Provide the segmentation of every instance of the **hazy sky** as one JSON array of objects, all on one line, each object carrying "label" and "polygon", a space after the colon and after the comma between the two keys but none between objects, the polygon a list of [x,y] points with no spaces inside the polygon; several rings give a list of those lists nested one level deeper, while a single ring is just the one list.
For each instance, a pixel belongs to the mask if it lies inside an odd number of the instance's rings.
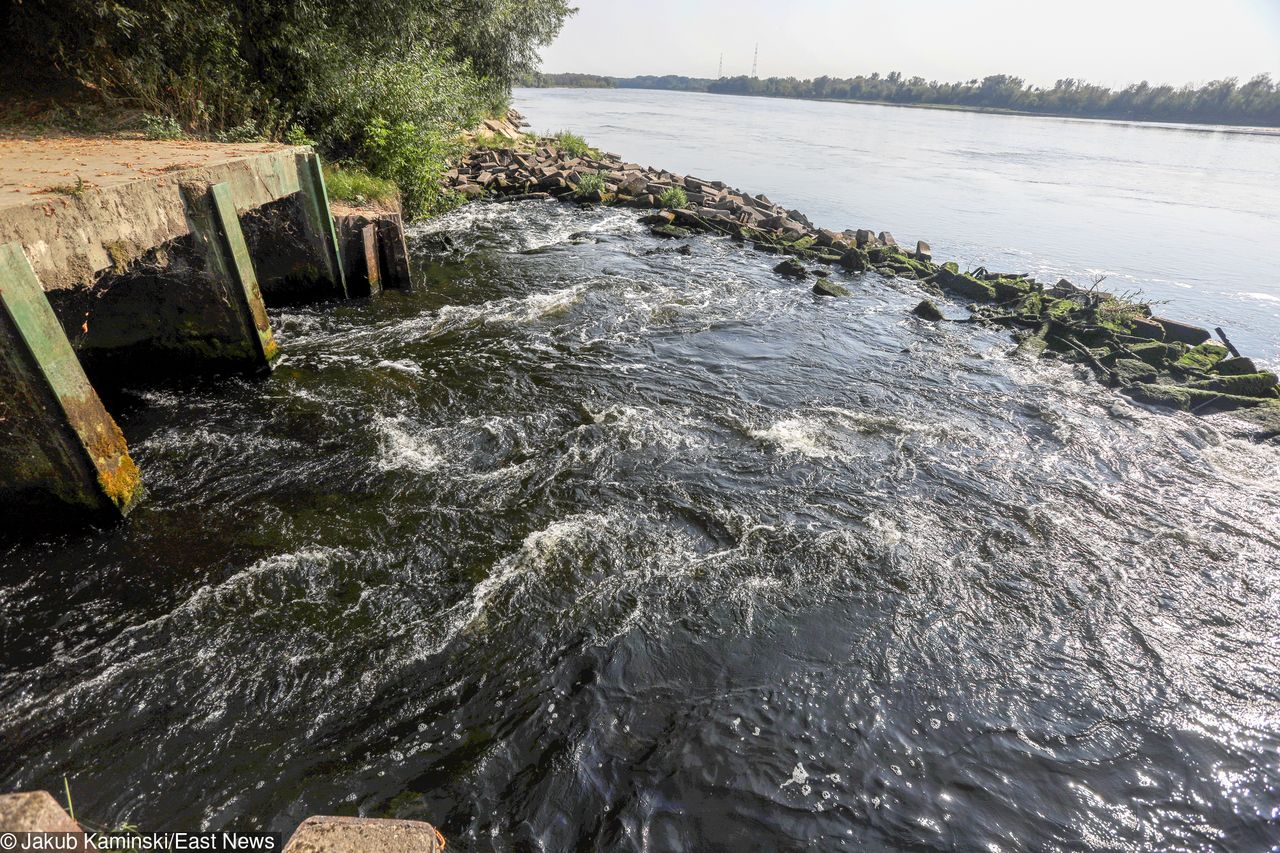
[{"label": "hazy sky", "polygon": [[754,44],[760,42],[759,76],[846,76],[893,71],[950,81],[1007,72],[1044,86],[1066,76],[1114,86],[1140,80],[1181,84],[1231,76],[1244,79],[1265,71],[1280,79],[1280,0],[987,0],[677,0],[575,0],[580,10],[566,25],[556,42],[543,51],[542,71],[592,73],[619,76],[666,73],[714,78],[722,50],[725,75],[750,74]]}]

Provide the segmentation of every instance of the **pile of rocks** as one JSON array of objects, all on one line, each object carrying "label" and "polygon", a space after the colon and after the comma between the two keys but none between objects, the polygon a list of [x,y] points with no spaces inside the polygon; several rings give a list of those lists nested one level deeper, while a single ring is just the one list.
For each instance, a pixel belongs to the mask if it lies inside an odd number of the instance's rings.
[{"label": "pile of rocks", "polygon": [[[1013,327],[1020,352],[1086,364],[1103,380],[1140,402],[1202,413],[1240,410],[1258,426],[1255,438],[1280,438],[1280,398],[1276,376],[1239,355],[1225,338],[1217,344],[1207,330],[1152,315],[1149,307],[1098,290],[1078,288],[1065,279],[1050,288],[1025,274],[994,273],[981,269],[963,274],[956,263],[935,264],[929,245],[921,240],[910,250],[901,247],[890,233],[861,229],[838,232],[815,227],[800,211],[783,209],[763,195],[750,195],[719,182],[645,167],[606,153],[574,154],[560,149],[553,140],[527,137],[509,149],[475,149],[446,176],[447,186],[473,199],[559,199],[580,204],[614,204],[657,210],[641,219],[656,237],[681,238],[696,232],[720,233],[762,252],[791,256],[774,267],[778,274],[796,279],[817,278],[813,293],[834,298],[849,293],[846,287],[831,280],[832,270],[911,279],[932,295],[957,297],[969,301],[969,321]],[[924,320],[944,319],[938,307],[926,300],[912,312]]]}]

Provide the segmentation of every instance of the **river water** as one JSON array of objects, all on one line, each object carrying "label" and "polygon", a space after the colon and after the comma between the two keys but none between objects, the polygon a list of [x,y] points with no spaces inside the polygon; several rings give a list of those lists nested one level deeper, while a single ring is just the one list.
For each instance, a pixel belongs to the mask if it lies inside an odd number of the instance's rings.
[{"label": "river water", "polygon": [[127,820],[146,829],[290,828],[315,812],[425,819],[442,826],[452,850],[479,850],[1268,849],[1280,836],[1280,447],[1237,440],[1227,422],[1143,410],[1063,365],[1014,359],[1006,332],[914,320],[914,286],[865,275],[847,299],[825,300],[770,273],[773,260],[715,237],[659,242],[628,212],[526,202],[466,207],[413,234],[419,288],[369,301],[271,312],[285,355],[272,377],[129,391],[117,412],[151,492],[127,523],[107,530],[0,541],[0,789],[71,786],[78,816],[104,826]]},{"label": "river water", "polygon": [[927,240],[939,259],[954,259],[966,266],[1032,273],[1051,283],[1065,276],[1084,286],[1105,273],[1105,288],[1162,302],[1158,310],[1201,325],[1222,326],[1241,349],[1275,366],[1280,356],[1280,130],[1244,133],[1234,128],[1110,122],[644,90],[521,89],[514,100],[537,131],[571,129],[630,160],[722,181],[805,212],[816,224],[836,230],[863,227],[892,231],[902,244]]}]

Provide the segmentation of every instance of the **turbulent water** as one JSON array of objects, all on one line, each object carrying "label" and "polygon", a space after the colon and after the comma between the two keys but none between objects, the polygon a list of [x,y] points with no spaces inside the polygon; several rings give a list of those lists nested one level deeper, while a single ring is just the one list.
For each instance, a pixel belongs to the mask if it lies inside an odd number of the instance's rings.
[{"label": "turbulent water", "polygon": [[690,255],[648,235],[632,213],[528,202],[467,207],[413,237],[421,283],[412,294],[272,314],[286,356],[271,378],[136,392],[121,419],[151,493],[125,526],[0,545],[0,789],[72,786],[77,815],[102,825],[128,820],[145,828],[290,828],[314,812],[424,818],[442,826],[452,850],[1268,849],[1280,838],[1280,448],[1237,441],[1224,422],[1142,410],[1063,365],[1014,359],[1006,332],[914,320],[912,285],[865,276],[847,299],[823,300],[769,272],[773,260],[718,238],[692,238]]},{"label": "turbulent water", "polygon": [[926,239],[940,258],[1002,271],[1030,272],[1051,283],[1066,275],[1081,285],[1106,274],[1105,289],[1142,294],[1174,317],[1225,328],[1242,351],[1280,365],[1280,256],[1280,132],[1217,127],[1138,124],[763,98],[636,90],[522,90],[515,100],[537,130],[572,129],[631,160],[723,181],[805,212],[816,224],[836,229],[867,227],[892,231],[903,243]]}]

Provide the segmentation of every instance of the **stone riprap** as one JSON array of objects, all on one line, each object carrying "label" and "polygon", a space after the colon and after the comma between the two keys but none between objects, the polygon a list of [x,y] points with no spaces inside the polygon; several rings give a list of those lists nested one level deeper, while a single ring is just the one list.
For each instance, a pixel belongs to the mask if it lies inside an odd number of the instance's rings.
[{"label": "stone riprap", "polygon": [[[684,238],[696,232],[719,233],[763,253],[789,256],[774,268],[778,274],[801,282],[817,275],[816,295],[837,297],[849,291],[828,278],[837,269],[850,276],[871,273],[912,280],[930,295],[965,300],[970,315],[961,321],[1010,327],[1019,343],[1014,352],[1084,364],[1106,383],[1141,403],[1204,414],[1231,411],[1248,423],[1251,437],[1260,440],[1280,438],[1280,396],[1275,375],[1236,353],[1219,329],[1223,342],[1215,342],[1209,330],[1153,315],[1149,306],[1063,280],[1050,287],[1022,273],[995,273],[982,268],[962,273],[956,262],[935,263],[929,243],[918,241],[913,250],[901,247],[890,232],[867,229],[836,231],[815,227],[803,214],[715,181],[642,166],[606,153],[575,154],[557,147],[554,139],[525,137],[510,148],[475,148],[445,178],[446,186],[473,200],[557,199],[580,204],[612,204],[656,211],[640,219],[657,238]],[[912,313],[930,322],[946,319],[931,304]]]}]

